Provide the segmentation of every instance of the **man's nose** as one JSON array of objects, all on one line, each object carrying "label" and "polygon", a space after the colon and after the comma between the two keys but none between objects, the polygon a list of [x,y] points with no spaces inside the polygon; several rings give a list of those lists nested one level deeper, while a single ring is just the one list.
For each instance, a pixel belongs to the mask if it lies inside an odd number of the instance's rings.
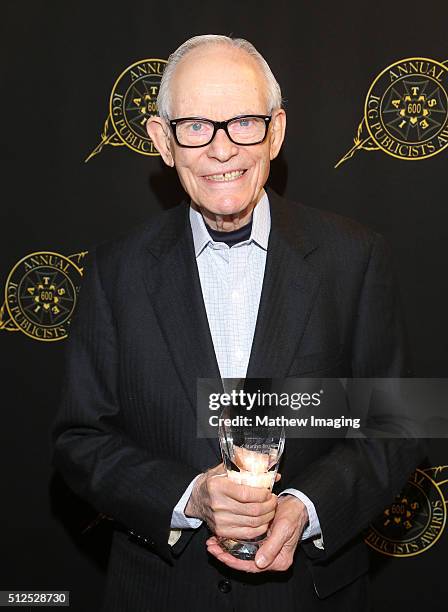
[{"label": "man's nose", "polygon": [[210,144],[208,148],[208,155],[213,158],[217,159],[222,162],[226,161],[234,156],[238,153],[238,146],[233,143],[229,138],[226,133],[224,129],[220,128],[217,131],[213,140]]}]

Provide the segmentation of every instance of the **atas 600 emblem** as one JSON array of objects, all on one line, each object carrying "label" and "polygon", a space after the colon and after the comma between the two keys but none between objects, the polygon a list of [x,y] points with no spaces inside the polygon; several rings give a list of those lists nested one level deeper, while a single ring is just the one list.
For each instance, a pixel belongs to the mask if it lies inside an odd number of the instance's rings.
[{"label": "atas 600 emblem", "polygon": [[70,318],[74,312],[83,272],[82,261],[87,252],[76,253],[67,257],[58,253],[45,251],[33,253],[24,257],[15,264],[7,278],[5,288],[5,300],[0,309],[0,329],[6,331],[20,331],[32,339],[43,341],[57,341],[67,337]]},{"label": "atas 600 emblem", "polygon": [[446,490],[448,483],[448,466],[438,466],[423,470],[417,469],[411,477],[403,490],[376,521],[372,523],[364,541],[372,548],[378,552],[385,555],[399,558],[415,556],[425,552],[434,545],[441,537],[446,526],[447,512]]},{"label": "atas 600 emblem", "polygon": [[384,69],[374,80],[366,96],[364,107],[364,115],[354,139],[354,146],[340,159],[335,168],[352,157],[359,150],[380,150],[393,157],[404,160],[422,160],[433,156],[445,149],[448,145],[448,66],[435,60],[417,57],[398,61]]},{"label": "atas 600 emblem", "polygon": [[133,151],[145,155],[159,155],[146,131],[146,122],[149,117],[157,114],[157,97],[161,79],[167,62],[162,59],[145,59],[134,63],[123,71],[116,80],[111,92],[109,102],[109,113],[105,122],[100,142],[85,160],[86,162],[99,153],[105,145],[118,146],[126,146]]}]

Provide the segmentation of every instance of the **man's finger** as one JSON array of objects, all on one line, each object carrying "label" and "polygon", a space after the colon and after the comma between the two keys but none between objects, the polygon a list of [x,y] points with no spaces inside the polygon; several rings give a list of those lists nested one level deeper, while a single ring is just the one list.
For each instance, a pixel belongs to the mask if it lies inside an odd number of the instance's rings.
[{"label": "man's finger", "polygon": [[213,536],[214,537],[208,539],[206,543],[208,552],[211,554],[227,566],[240,571],[253,573],[257,573],[261,571],[257,567],[254,561],[247,561],[238,559],[234,557],[228,552],[223,550],[219,544],[217,538]]},{"label": "man's finger", "polygon": [[235,500],[231,500],[228,507],[229,511],[235,514],[250,517],[257,517],[268,514],[275,511],[277,507],[277,498],[274,494],[271,498],[264,502],[253,502],[243,503]]},{"label": "man's finger", "polygon": [[247,485],[235,483],[229,480],[223,486],[227,495],[240,502],[244,503],[253,502],[253,503],[258,502],[258,503],[267,501],[271,499],[273,495],[269,489],[249,486]]},{"label": "man's finger", "polygon": [[267,513],[256,516],[244,514],[238,514],[229,510],[222,511],[219,515],[215,517],[215,524],[219,527],[229,527],[252,528],[256,528],[262,525],[268,525],[275,518],[275,509]]},{"label": "man's finger", "polygon": [[289,525],[286,521],[278,521],[278,523],[271,526],[271,531],[270,535],[261,546],[256,555],[255,560],[257,567],[261,568],[265,568],[273,562],[282,549],[286,541],[290,538]]},{"label": "man's finger", "polygon": [[247,561],[238,559],[234,557],[227,552],[223,550],[215,536],[208,539],[206,543],[208,552],[227,566],[237,570],[252,573],[259,573],[267,570],[272,571],[283,571],[284,567],[277,563],[277,558],[268,568],[262,569],[258,568],[254,561]]},{"label": "man's finger", "polygon": [[207,470],[206,474],[212,477],[219,475],[219,476],[228,474],[227,473],[224,465],[222,462],[211,469]]},{"label": "man's finger", "polygon": [[233,522],[230,524],[216,525],[214,531],[217,536],[222,537],[239,540],[250,540],[266,534],[269,524],[267,523],[255,527],[247,526],[239,526]]}]

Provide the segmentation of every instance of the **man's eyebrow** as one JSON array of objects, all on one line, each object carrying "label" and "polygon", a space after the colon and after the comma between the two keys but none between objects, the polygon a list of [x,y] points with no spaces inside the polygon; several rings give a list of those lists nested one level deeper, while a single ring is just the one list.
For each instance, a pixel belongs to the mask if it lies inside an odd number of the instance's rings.
[{"label": "man's eyebrow", "polygon": [[258,113],[252,109],[247,109],[238,113],[239,115],[246,114],[260,114],[262,113]]},{"label": "man's eyebrow", "polygon": [[233,116],[248,115],[263,115],[266,113],[254,111],[253,109],[248,109],[250,110],[244,110],[236,115]]},{"label": "man's eyebrow", "polygon": [[233,115],[228,116],[227,118],[229,119],[234,117],[238,117],[242,115],[267,115],[268,113],[261,112],[257,111],[255,111],[252,109],[244,109]]},{"label": "man's eyebrow", "polygon": [[258,115],[267,116],[268,114],[269,113],[258,112],[251,109],[249,110],[244,110],[240,112],[239,113],[228,117],[224,120],[228,120],[236,117],[245,116],[254,116]]},{"label": "man's eyebrow", "polygon": [[[269,116],[269,113],[256,112],[252,110],[243,111],[236,114],[228,117],[223,121],[228,120],[242,116],[257,116],[255,115]],[[187,116],[187,115],[180,117],[175,118],[179,118],[202,119],[208,119],[214,122],[214,119],[208,115],[192,114]]]}]

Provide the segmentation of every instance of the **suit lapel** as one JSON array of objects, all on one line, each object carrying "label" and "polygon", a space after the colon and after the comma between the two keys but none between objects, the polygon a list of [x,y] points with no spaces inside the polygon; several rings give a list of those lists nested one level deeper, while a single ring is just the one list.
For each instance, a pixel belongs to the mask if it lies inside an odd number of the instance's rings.
[{"label": "suit lapel", "polygon": [[[144,279],[151,302],[190,406],[196,417],[196,406],[197,378],[221,379],[209,327],[195,258],[193,240],[188,215],[188,206],[184,205],[170,211],[171,217],[148,244],[147,260],[144,272]],[[219,453],[217,440],[208,440],[214,451]]]},{"label": "suit lapel", "polygon": [[282,377],[286,375],[293,358],[298,349],[316,298],[320,282],[319,277],[306,261],[306,256],[317,248],[302,223],[297,205],[287,202],[268,189],[271,213],[271,230],[269,240],[265,273],[255,332],[247,374],[247,378]]}]

